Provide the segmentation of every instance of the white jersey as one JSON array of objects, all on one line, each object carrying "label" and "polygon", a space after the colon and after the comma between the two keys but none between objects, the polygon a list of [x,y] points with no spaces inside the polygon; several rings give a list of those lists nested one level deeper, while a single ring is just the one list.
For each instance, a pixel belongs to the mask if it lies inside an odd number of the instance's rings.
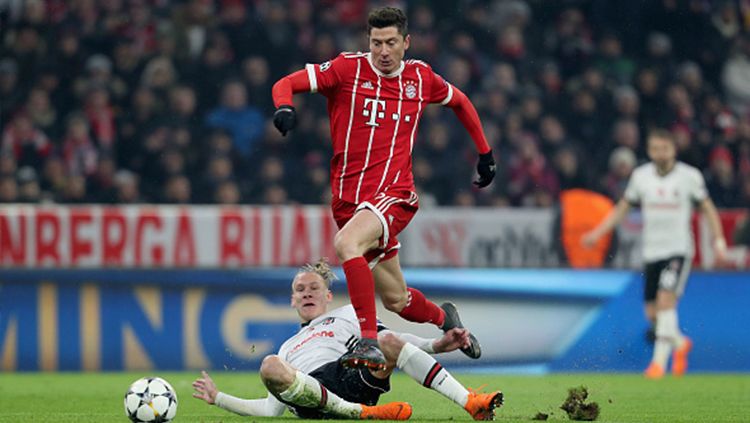
[{"label": "white jersey", "polygon": [[685,256],[688,260],[693,256],[694,250],[691,223],[693,205],[704,200],[707,196],[704,178],[698,169],[679,161],[667,175],[659,175],[654,164],[650,163],[639,166],[633,171],[623,197],[631,204],[640,204],[643,222],[643,257],[645,262],[651,262],[675,256]]},{"label": "white jersey", "polygon": [[353,306],[349,304],[330,311],[314,319],[300,329],[298,333],[283,343],[277,355],[297,369],[307,374],[325,364],[339,359],[348,349],[352,342],[360,337],[360,327]]}]

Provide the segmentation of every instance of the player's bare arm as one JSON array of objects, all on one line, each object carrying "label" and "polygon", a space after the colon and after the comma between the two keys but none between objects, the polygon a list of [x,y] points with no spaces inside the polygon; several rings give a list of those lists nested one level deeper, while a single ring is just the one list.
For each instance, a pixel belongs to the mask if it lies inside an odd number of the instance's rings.
[{"label": "player's bare arm", "polygon": [[710,198],[707,197],[699,203],[700,211],[705,215],[708,220],[710,230],[712,235],[714,252],[716,255],[716,259],[718,263],[723,262],[726,258],[727,243],[724,237],[718,212],[713,202]]},{"label": "player's bare arm", "polygon": [[214,381],[206,371],[202,371],[201,376],[194,381],[192,385],[194,391],[192,395],[194,398],[202,400],[210,405],[214,405],[226,410],[245,416],[253,416],[272,417],[282,415],[285,409],[285,406],[269,394],[268,397],[260,399],[242,399],[219,391]]},{"label": "player's bare arm", "polygon": [[464,328],[454,328],[445,332],[441,337],[432,339],[423,338],[410,333],[399,333],[388,330],[384,330],[378,333],[381,344],[383,341],[383,337],[388,334],[393,334],[403,343],[409,343],[424,351],[429,354],[438,354],[451,352],[461,348],[467,348],[470,344],[470,333],[468,329]]},{"label": "player's bare arm", "polygon": [[631,206],[627,200],[621,199],[610,213],[597,227],[583,235],[581,241],[584,246],[588,248],[592,247],[602,237],[614,229],[624,218],[630,210]]}]

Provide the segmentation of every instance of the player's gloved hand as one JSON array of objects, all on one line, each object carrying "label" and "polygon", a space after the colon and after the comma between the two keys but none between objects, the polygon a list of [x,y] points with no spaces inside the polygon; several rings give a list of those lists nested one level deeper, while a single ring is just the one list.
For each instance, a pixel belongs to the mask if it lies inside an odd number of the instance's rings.
[{"label": "player's gloved hand", "polygon": [[273,117],[273,121],[274,125],[280,132],[284,136],[286,136],[287,132],[294,128],[296,125],[296,112],[294,107],[289,105],[281,105],[275,112]]},{"label": "player's gloved hand", "polygon": [[479,179],[473,182],[476,185],[480,188],[484,188],[490,184],[494,178],[496,174],[496,165],[492,153],[491,149],[489,152],[479,155],[479,160],[477,166],[477,171],[479,175]]}]

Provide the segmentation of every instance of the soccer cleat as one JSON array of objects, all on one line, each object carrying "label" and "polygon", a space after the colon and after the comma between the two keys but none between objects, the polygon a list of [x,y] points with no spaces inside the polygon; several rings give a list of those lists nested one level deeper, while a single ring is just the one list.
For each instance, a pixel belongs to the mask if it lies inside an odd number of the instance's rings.
[{"label": "soccer cleat", "polygon": [[675,349],[672,356],[672,372],[674,376],[681,376],[685,374],[687,370],[688,366],[688,355],[692,349],[693,344],[690,338],[685,337],[685,341],[681,347]]},{"label": "soccer cleat", "polygon": [[652,379],[655,380],[660,379],[664,376],[665,372],[664,368],[656,362],[652,362],[644,372],[644,376],[648,379]]},{"label": "soccer cleat", "polygon": [[344,354],[340,359],[343,366],[351,368],[360,368],[365,367],[374,370],[386,370],[386,364],[385,358],[377,343],[377,340],[366,338],[361,338],[353,349]]},{"label": "soccer cleat", "polygon": [[403,402],[393,402],[385,404],[372,406],[361,405],[362,409],[360,416],[360,419],[365,420],[408,420],[412,414],[412,407],[409,403]]},{"label": "soccer cleat", "polygon": [[468,398],[464,408],[473,418],[475,420],[494,420],[495,416],[495,408],[502,406],[504,398],[502,393],[499,390],[491,393],[480,393],[470,388]]},{"label": "soccer cleat", "polygon": [[[450,302],[445,302],[441,306],[445,313],[445,319],[442,327],[442,331],[446,332],[454,328],[464,328],[459,316],[456,306]],[[473,359],[477,359],[481,357],[481,345],[474,335],[470,333],[469,336],[470,342],[470,346],[465,348],[461,348],[461,350],[464,354]]]}]

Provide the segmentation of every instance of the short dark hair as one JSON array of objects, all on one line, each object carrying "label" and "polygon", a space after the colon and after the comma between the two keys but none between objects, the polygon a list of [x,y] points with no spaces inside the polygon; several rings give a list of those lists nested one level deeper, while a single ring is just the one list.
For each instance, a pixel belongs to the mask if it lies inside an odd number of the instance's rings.
[{"label": "short dark hair", "polygon": [[383,7],[370,11],[368,18],[368,36],[371,32],[372,28],[384,28],[392,26],[396,27],[399,33],[400,34],[405,37],[408,32],[408,25],[406,16],[402,10],[392,7]]},{"label": "short dark hair", "polygon": [[660,128],[656,128],[649,131],[647,139],[656,138],[665,139],[669,141],[673,144],[676,144],[676,140],[674,134],[670,131],[666,129]]}]

